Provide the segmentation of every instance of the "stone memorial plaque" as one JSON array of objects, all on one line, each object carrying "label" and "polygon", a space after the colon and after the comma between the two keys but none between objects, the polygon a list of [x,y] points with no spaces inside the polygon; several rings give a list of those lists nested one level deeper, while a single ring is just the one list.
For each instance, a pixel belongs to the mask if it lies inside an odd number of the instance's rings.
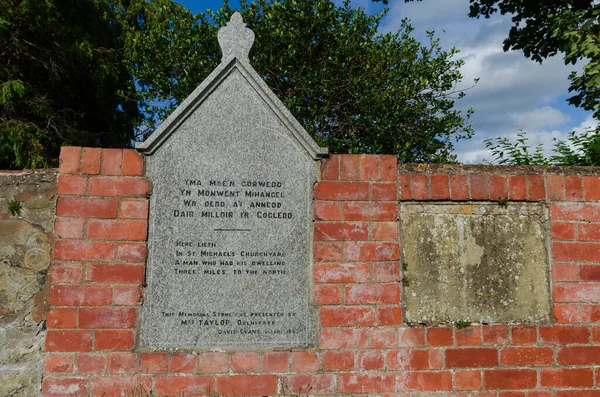
[{"label": "stone memorial plaque", "polygon": [[255,35],[246,27],[237,12],[219,34],[223,55],[222,63],[138,150],[147,155],[147,174],[153,185],[150,207],[149,254],[147,269],[147,288],[142,313],[140,346],[150,348],[198,349],[307,347],[315,344],[314,311],[311,300],[312,226],[312,190],[316,175],[317,159],[326,154],[326,150],[319,148],[250,66],[248,56]]}]

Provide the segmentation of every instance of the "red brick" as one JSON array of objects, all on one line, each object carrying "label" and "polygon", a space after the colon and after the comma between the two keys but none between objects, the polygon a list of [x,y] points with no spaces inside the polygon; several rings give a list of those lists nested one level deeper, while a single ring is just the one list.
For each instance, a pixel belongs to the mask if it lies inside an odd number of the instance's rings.
[{"label": "red brick", "polygon": [[509,197],[508,193],[507,182],[507,177],[500,175],[491,175],[490,180],[490,198],[493,200],[507,199]]},{"label": "red brick", "polygon": [[375,325],[375,310],[371,307],[366,308],[364,307],[325,307],[320,310],[321,325],[326,327],[329,326],[370,326]]},{"label": "red brick", "polygon": [[313,352],[293,352],[291,358],[291,368],[292,372],[317,372],[319,369],[319,358],[317,354]]},{"label": "red brick", "polygon": [[484,371],[484,387],[489,390],[504,389],[531,389],[536,387],[537,381],[537,375],[535,370],[518,369],[505,369],[501,370],[490,370]]},{"label": "red brick", "polygon": [[79,353],[77,359],[77,372],[80,374],[99,374],[104,373],[106,366],[106,361],[107,357],[103,354],[85,354]]},{"label": "red brick", "polygon": [[144,159],[142,155],[131,149],[125,149],[123,152],[123,175],[128,176],[142,176],[144,171]]},{"label": "red brick", "polygon": [[333,284],[328,284],[324,285],[322,284],[318,284],[314,286],[314,300],[316,304],[321,305],[336,305],[341,303],[341,295],[340,286]]},{"label": "red brick", "polygon": [[412,198],[416,200],[427,200],[431,199],[431,192],[429,179],[428,175],[422,174],[410,174],[410,189],[412,193]]},{"label": "red brick", "polygon": [[526,200],[526,177],[523,175],[512,175],[508,177],[509,190],[509,194],[510,200]]},{"label": "red brick", "polygon": [[596,224],[579,224],[578,228],[579,230],[579,240],[590,241],[600,241],[600,224],[594,223]]},{"label": "red brick", "polygon": [[171,356],[169,364],[169,373],[195,373],[196,371],[198,360],[198,356],[193,354],[180,353],[176,353]]},{"label": "red brick", "polygon": [[589,343],[590,335],[589,329],[587,327],[577,326],[550,326],[548,327],[539,327],[540,338],[542,342],[546,344],[562,344]]},{"label": "red brick", "polygon": [[85,147],[87,148],[83,148],[83,152],[81,162],[81,173],[83,174],[96,175],[100,173],[101,165],[101,157],[102,149],[98,148],[89,148]]},{"label": "red brick", "polygon": [[340,347],[340,331],[336,327],[332,329],[321,329],[319,337],[319,349],[335,349]]},{"label": "red brick", "polygon": [[402,308],[394,306],[392,307],[381,307],[377,309],[378,317],[378,326],[394,326],[401,325],[403,321],[402,320]]},{"label": "red brick", "polygon": [[410,200],[411,200],[412,196],[412,193],[410,189],[410,175],[408,174],[400,174],[399,177],[398,181],[400,185],[401,200],[405,201]]},{"label": "red brick", "polygon": [[145,243],[119,243],[117,249],[117,260],[125,262],[140,263],[144,263],[147,257],[147,248]]},{"label": "red brick", "polygon": [[148,200],[121,200],[119,207],[119,218],[126,219],[148,219]]},{"label": "red brick", "polygon": [[430,346],[452,346],[453,342],[452,329],[450,328],[427,328],[427,344]]},{"label": "red brick", "polygon": [[486,174],[470,174],[470,179],[471,197],[475,200],[488,200],[490,197],[489,180],[489,176]]},{"label": "red brick", "polygon": [[103,175],[118,176],[122,175],[123,157],[123,149],[103,149],[101,165],[101,172]]},{"label": "red brick", "polygon": [[551,369],[541,369],[541,387],[594,387],[594,374],[592,369],[584,368],[575,369],[559,368],[555,368]]},{"label": "red brick", "polygon": [[381,202],[377,203],[373,202],[362,203],[350,202],[345,202],[343,205],[343,216],[346,221],[366,220],[383,221],[395,220],[397,217],[397,207],[395,203],[387,202]]},{"label": "red brick", "polygon": [[481,345],[481,329],[477,326],[471,326],[466,328],[460,329],[456,329],[455,334],[455,338],[457,346],[476,346]]},{"label": "red brick", "polygon": [[42,393],[44,397],[51,397],[80,396],[88,396],[87,379],[71,378],[44,378],[42,385]]},{"label": "red brick", "polygon": [[398,226],[396,222],[376,222],[372,224],[372,240],[385,240],[398,241]]},{"label": "red brick", "polygon": [[199,356],[199,373],[223,373],[228,371],[229,367],[229,357],[226,353],[216,352],[209,352],[205,353],[201,353]]},{"label": "red brick", "polygon": [[96,282],[130,284],[140,284],[144,281],[145,267],[144,265],[129,264],[93,264],[88,266],[88,271],[87,276],[88,280]]},{"label": "red brick", "polygon": [[342,247],[341,243],[320,243],[316,242],[313,244],[314,254],[314,260],[317,262],[329,262],[338,261],[342,259]]},{"label": "red brick", "polygon": [[91,196],[126,197],[147,197],[149,192],[148,187],[148,182],[145,178],[126,177],[128,178],[112,177],[91,177],[89,181],[88,194]]},{"label": "red brick", "polygon": [[80,169],[81,147],[76,147],[62,146],[60,154],[60,161],[59,170],[60,174],[78,174]]},{"label": "red brick", "polygon": [[164,373],[168,372],[168,368],[169,358],[167,353],[154,352],[150,353],[141,353],[140,356],[139,372],[144,373]]},{"label": "red brick", "polygon": [[380,183],[372,183],[370,187],[372,201],[396,201],[398,197],[398,191],[396,183],[390,183],[382,182]]},{"label": "red brick", "polygon": [[373,275],[372,280],[375,282],[396,282],[400,281],[400,267],[398,262],[381,262],[373,264]]},{"label": "red brick", "polygon": [[564,177],[560,175],[547,175],[546,180],[547,192],[548,200],[555,201],[565,201],[565,194]]},{"label": "red brick", "polygon": [[394,155],[382,155],[378,156],[380,164],[380,179],[386,181],[396,181],[398,173],[398,158]]},{"label": "red brick", "polygon": [[116,218],[117,214],[117,208],[118,202],[114,199],[84,198],[74,197],[59,197],[57,203],[57,216],[64,217],[100,218]]},{"label": "red brick", "polygon": [[348,371],[354,369],[354,353],[351,351],[341,351],[339,352],[327,352],[323,353],[323,371]]},{"label": "red brick", "polygon": [[560,222],[552,222],[551,228],[552,238],[554,240],[575,240],[576,230],[576,223]]},{"label": "red brick", "polygon": [[374,155],[366,155],[362,154],[364,155],[360,155],[360,179],[363,180],[373,181],[379,179],[378,160],[378,156]]},{"label": "red brick", "polygon": [[470,199],[469,192],[469,179],[467,175],[453,174],[450,176],[451,200],[462,201]]},{"label": "red brick", "polygon": [[277,375],[241,375],[239,376],[225,376],[217,378],[217,389],[219,396],[256,396],[275,395],[277,392]]},{"label": "red brick", "polygon": [[579,281],[579,266],[574,263],[569,263],[555,262],[552,267],[552,276],[554,281]]},{"label": "red brick", "polygon": [[483,336],[484,344],[497,345],[503,345],[509,343],[509,333],[508,326],[504,325],[487,325],[483,327]]},{"label": "red brick", "polygon": [[109,374],[123,374],[136,373],[138,369],[138,357],[136,353],[130,353],[112,352],[108,354],[108,360],[107,370]]},{"label": "red brick", "polygon": [[536,201],[545,200],[546,196],[544,181],[544,175],[528,175],[527,177],[528,191],[528,195],[527,199],[530,201]]},{"label": "red brick", "polygon": [[579,176],[566,176],[564,180],[565,185],[566,197],[566,201],[579,201],[583,200],[583,189],[582,178]]},{"label": "red brick", "polygon": [[46,339],[45,343],[46,347],[46,352],[86,352],[91,350],[92,342],[92,336],[90,331],[70,330],[47,330]]},{"label": "red brick", "polygon": [[400,287],[396,284],[360,284],[358,285],[349,285],[345,287],[345,304],[355,304],[359,305],[364,304],[400,304]]},{"label": "red brick", "polygon": [[255,353],[245,352],[243,353],[236,353],[232,355],[231,360],[231,371],[238,373],[254,373],[258,372],[259,364],[259,356]]},{"label": "red brick", "polygon": [[44,374],[72,374],[74,371],[74,355],[56,354],[47,354],[44,358]]},{"label": "red brick", "polygon": [[339,155],[333,155],[328,158],[322,160],[321,171],[321,176],[322,180],[338,180],[340,175],[339,164]]},{"label": "red brick", "polygon": [[395,375],[388,373],[343,373],[338,376],[339,391],[343,393],[371,393],[394,392],[396,384]]},{"label": "red brick", "polygon": [[368,341],[366,329],[340,329],[340,348],[345,349],[360,349],[368,347]]},{"label": "red brick", "polygon": [[[592,328],[592,343],[597,344],[599,344],[600,342],[600,326],[596,326]],[[597,374],[600,375],[600,372]],[[600,371],[600,368],[599,370],[597,371]]]},{"label": "red brick", "polygon": [[404,327],[398,329],[399,341],[398,345],[401,347],[412,347],[425,346],[425,332],[424,328],[408,328]]},{"label": "red brick", "polygon": [[81,264],[77,263],[52,263],[50,270],[50,282],[55,283],[78,283],[82,281],[82,275],[83,269]]},{"label": "red brick", "polygon": [[318,241],[337,240],[367,240],[369,234],[368,227],[368,223],[364,222],[316,222],[314,225],[314,240]]},{"label": "red brick", "polygon": [[358,368],[361,370],[371,371],[376,370],[382,370],[384,367],[384,362],[385,358],[383,352],[380,350],[363,350],[358,353]]},{"label": "red brick", "polygon": [[314,270],[314,281],[318,283],[357,283],[369,281],[370,271],[369,264],[349,263],[347,264],[316,264]]},{"label": "red brick", "polygon": [[581,321],[584,322],[589,323],[596,322],[600,322],[600,306],[596,305],[583,305],[579,308],[581,308]]},{"label": "red brick", "polygon": [[446,349],[445,358],[446,356],[446,368],[488,367],[493,367],[498,365],[498,354],[496,349],[492,348],[467,348],[463,349]]},{"label": "red brick", "polygon": [[391,350],[387,352],[387,357],[386,361],[388,370],[423,370],[438,369],[442,368],[442,353],[438,350],[410,350],[405,349],[401,350]]},{"label": "red brick", "polygon": [[600,397],[600,390],[570,390],[568,391],[557,391],[556,397]]},{"label": "red brick", "polygon": [[512,326],[512,338],[513,344],[535,344],[537,339],[537,335],[536,328],[532,326]]},{"label": "red brick", "polygon": [[399,244],[395,242],[346,242],[344,245],[344,256],[346,260],[353,261],[384,261],[399,260]]},{"label": "red brick", "polygon": [[570,346],[566,347],[557,347],[557,361],[559,365],[600,365],[600,346]]},{"label": "red brick", "polygon": [[61,238],[71,238],[78,239],[83,237],[84,219],[62,218],[57,218],[55,224],[55,233],[56,237]]},{"label": "red brick", "polygon": [[58,178],[58,187],[57,192],[61,195],[82,195],[85,193],[87,186],[87,178],[82,176],[68,175],[60,175]]},{"label": "red brick", "polygon": [[88,221],[87,230],[87,237],[91,239],[102,240],[130,240],[145,241],[147,236],[147,221],[143,220],[97,220],[93,219]]},{"label": "red brick", "polygon": [[556,204],[550,206],[551,216],[553,220],[572,220],[588,222],[596,222],[600,221],[600,205],[594,204],[572,203],[570,204],[562,204],[564,205]]},{"label": "red brick", "polygon": [[394,327],[380,327],[369,330],[368,336],[369,344],[368,344],[370,348],[392,348],[397,347],[398,343],[397,342],[398,338],[396,330]]},{"label": "red brick", "polygon": [[578,305],[559,304],[554,304],[554,317],[558,323],[577,323],[581,321],[578,308]]},{"label": "red brick", "polygon": [[583,176],[584,193],[584,197],[586,201],[600,201],[600,177],[592,176]]},{"label": "red brick", "polygon": [[113,243],[105,242],[96,242],[77,240],[60,240],[55,243],[54,255],[54,259],[70,261],[108,261],[113,260],[115,248]]},{"label": "red brick", "polygon": [[92,396],[133,396],[145,396],[152,387],[152,377],[132,376],[99,376],[90,379],[91,393]]},{"label": "red brick", "polygon": [[98,328],[102,329],[111,328],[134,328],[136,321],[136,309],[132,308],[79,308],[79,328],[85,329],[88,328]]},{"label": "red brick", "polygon": [[126,330],[97,330],[95,333],[94,350],[97,351],[105,350],[120,351],[124,351],[133,349],[135,341],[135,335],[134,331]]},{"label": "red brick", "polygon": [[448,174],[432,174],[430,178],[431,184],[431,192],[432,190],[431,196],[433,200],[446,200],[450,199],[450,195],[449,178]]},{"label": "red brick", "polygon": [[481,375],[479,371],[455,371],[455,382],[457,390],[478,390],[482,387]]},{"label": "red brick", "polygon": [[342,220],[341,203],[336,202],[320,201],[316,201],[314,204],[314,216],[315,220],[323,220],[327,221]]},{"label": "red brick", "polygon": [[318,393],[319,395],[324,394],[335,394],[336,386],[335,375],[323,374],[317,375],[300,374],[296,375],[290,375],[283,378],[283,389],[286,395],[289,393],[298,393],[292,395],[300,395],[304,396],[310,394],[312,395]]},{"label": "red brick", "polygon": [[54,328],[77,328],[77,308],[52,308],[48,313],[46,319],[46,326],[51,329]]},{"label": "red brick", "polygon": [[452,390],[452,374],[447,371],[442,371],[438,372],[405,372],[398,375],[398,389],[402,391],[404,390],[427,391],[439,391]]},{"label": "red brick", "polygon": [[557,302],[585,302],[600,303],[600,284],[554,284],[554,300]]},{"label": "red brick", "polygon": [[290,367],[290,353],[286,352],[265,352],[262,357],[262,372],[288,372]]},{"label": "red brick", "polygon": [[507,347],[502,350],[501,355],[501,364],[504,366],[538,366],[553,365],[553,350],[549,347]]},{"label": "red brick", "polygon": [[205,376],[157,376],[155,382],[154,394],[162,396],[183,396],[210,395],[215,389],[215,380],[213,377]]},{"label": "red brick", "polygon": [[318,183],[314,191],[314,198],[322,200],[335,200],[339,201],[350,200],[369,200],[370,188],[368,182],[351,182],[323,181]]},{"label": "red brick", "polygon": [[340,163],[340,179],[345,180],[352,180],[354,181],[359,180],[359,156],[355,155],[339,155]]},{"label": "red brick", "polygon": [[106,286],[86,285],[82,286],[78,285],[52,285],[50,292],[50,304],[53,306],[100,306],[109,305],[112,300],[112,291],[110,287]]}]

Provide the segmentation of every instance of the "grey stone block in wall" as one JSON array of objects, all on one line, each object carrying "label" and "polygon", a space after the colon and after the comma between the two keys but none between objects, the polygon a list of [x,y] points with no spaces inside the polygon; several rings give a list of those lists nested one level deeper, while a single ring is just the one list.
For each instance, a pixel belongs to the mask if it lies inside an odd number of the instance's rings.
[{"label": "grey stone block in wall", "polygon": [[147,174],[153,185],[150,209],[148,276],[140,333],[140,347],[187,349],[256,348],[284,348],[315,345],[315,312],[311,301],[312,225],[312,187],[315,182],[317,161],[328,151],[318,147],[252,68],[247,58],[255,36],[244,24],[238,13],[218,34],[223,53],[222,63],[138,149],[147,155]]},{"label": "grey stone block in wall", "polygon": [[400,211],[404,268],[405,266],[403,300],[405,304],[405,314],[407,322],[432,324],[462,321],[469,322],[501,323],[520,322],[549,322],[551,309],[549,287],[549,276],[548,215],[544,205],[531,203],[510,203],[505,207],[498,204],[440,204],[434,203],[422,204],[402,203]]}]

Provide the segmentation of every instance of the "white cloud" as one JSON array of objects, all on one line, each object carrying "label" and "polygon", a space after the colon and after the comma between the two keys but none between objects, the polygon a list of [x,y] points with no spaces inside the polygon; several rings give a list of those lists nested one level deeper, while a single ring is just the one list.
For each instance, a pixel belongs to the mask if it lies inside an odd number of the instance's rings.
[{"label": "white cloud", "polygon": [[564,114],[559,110],[549,106],[544,106],[544,107],[536,109],[532,111],[520,113],[514,113],[509,116],[515,123],[518,129],[521,129],[527,131],[535,131],[539,130],[543,127],[554,126],[560,125],[569,120],[569,116]]}]

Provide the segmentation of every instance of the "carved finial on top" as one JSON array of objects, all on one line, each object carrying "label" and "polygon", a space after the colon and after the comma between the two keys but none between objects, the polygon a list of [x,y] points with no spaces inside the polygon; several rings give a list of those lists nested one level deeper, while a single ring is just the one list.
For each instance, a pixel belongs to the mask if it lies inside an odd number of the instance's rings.
[{"label": "carved finial on top", "polygon": [[235,57],[239,59],[248,61],[250,52],[254,43],[255,34],[251,29],[247,28],[240,13],[239,12],[235,12],[228,23],[218,31],[218,40],[222,53],[222,62]]}]

